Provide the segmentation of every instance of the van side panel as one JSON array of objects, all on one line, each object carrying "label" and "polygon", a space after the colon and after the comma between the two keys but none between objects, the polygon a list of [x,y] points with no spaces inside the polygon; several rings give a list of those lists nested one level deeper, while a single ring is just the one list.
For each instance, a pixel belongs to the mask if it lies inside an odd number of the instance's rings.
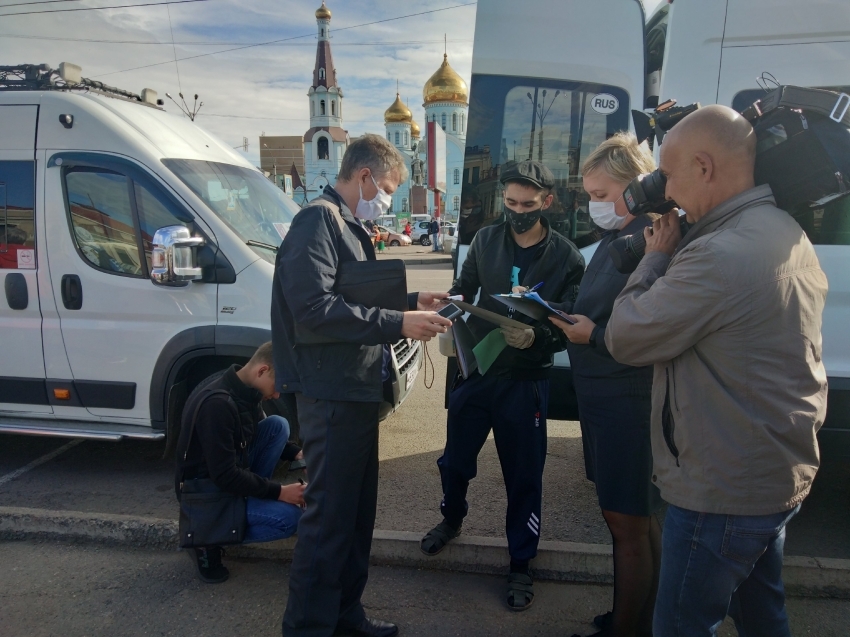
[{"label": "van side panel", "polygon": [[721,66],[722,45],[727,2],[723,0],[712,0],[708,2],[674,2],[670,7],[661,81],[659,100],[676,99],[681,106],[697,101],[705,105],[715,103]]}]

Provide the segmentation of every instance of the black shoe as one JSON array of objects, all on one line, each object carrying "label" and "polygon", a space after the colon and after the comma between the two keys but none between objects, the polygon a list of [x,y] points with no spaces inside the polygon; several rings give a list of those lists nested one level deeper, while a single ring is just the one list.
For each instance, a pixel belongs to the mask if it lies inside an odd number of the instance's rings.
[{"label": "black shoe", "polygon": [[217,545],[198,549],[190,549],[190,556],[194,555],[200,579],[207,583],[220,583],[226,581],[229,576],[229,572],[227,568],[222,565],[221,560],[223,549]]},{"label": "black shoe", "polygon": [[365,617],[361,623],[355,626],[338,625],[334,635],[337,636],[348,635],[354,637],[393,637],[398,634],[398,628],[395,624]]},{"label": "black shoe", "polygon": [[609,629],[613,624],[613,613],[614,612],[610,611],[603,614],[594,617],[593,622],[594,625],[603,630]]}]

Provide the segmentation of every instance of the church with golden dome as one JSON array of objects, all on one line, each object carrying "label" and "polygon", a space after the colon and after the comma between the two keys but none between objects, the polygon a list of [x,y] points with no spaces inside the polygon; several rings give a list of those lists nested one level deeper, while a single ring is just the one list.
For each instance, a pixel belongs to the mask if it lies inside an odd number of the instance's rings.
[{"label": "church with golden dome", "polygon": [[[461,185],[464,157],[468,108],[468,88],[466,83],[449,64],[446,53],[442,64],[424,85],[422,95],[426,122],[433,122],[445,131],[446,143],[446,192],[442,197],[443,202],[441,214],[450,219],[456,218],[460,207]],[[411,165],[417,160],[424,162],[427,142],[408,107],[397,92],[395,102],[383,113],[387,139],[411,160]],[[434,214],[433,196],[428,192],[427,198],[418,187],[416,170],[411,170],[411,176],[407,183],[401,185],[393,197],[393,211],[399,218],[414,214]],[[423,183],[427,183],[425,174],[422,174]]]}]

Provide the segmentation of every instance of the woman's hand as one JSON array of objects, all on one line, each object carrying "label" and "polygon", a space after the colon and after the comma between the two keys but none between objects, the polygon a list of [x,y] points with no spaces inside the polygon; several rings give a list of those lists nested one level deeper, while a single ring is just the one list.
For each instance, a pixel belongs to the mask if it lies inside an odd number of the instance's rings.
[{"label": "woman's hand", "polygon": [[304,492],[306,488],[306,484],[299,484],[282,485],[278,499],[280,501],[289,503],[303,508],[306,504],[304,497]]},{"label": "woman's hand", "polygon": [[576,344],[588,344],[592,332],[596,325],[592,320],[585,316],[581,315],[568,315],[577,322],[573,325],[552,316],[549,317],[551,322],[564,332],[570,342]]}]

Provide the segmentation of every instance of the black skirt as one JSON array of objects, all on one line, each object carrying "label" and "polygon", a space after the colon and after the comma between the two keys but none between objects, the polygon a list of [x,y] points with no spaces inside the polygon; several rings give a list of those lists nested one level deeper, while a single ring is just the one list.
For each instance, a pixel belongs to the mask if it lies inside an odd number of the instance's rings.
[{"label": "black skirt", "polygon": [[[584,456],[587,478],[595,483],[600,507],[604,510],[635,516],[649,516],[658,510],[662,504],[660,493],[652,481],[653,464],[650,437],[651,398],[647,395],[640,396],[634,395],[603,396],[596,392],[583,392],[577,387],[577,391]],[[593,383],[606,383],[603,379]]]}]

